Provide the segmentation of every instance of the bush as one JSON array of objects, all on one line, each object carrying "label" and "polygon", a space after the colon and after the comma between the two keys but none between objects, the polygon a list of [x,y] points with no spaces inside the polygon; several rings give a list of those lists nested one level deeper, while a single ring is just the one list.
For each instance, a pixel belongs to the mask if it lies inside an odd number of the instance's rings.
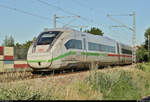
[{"label": "bush", "polygon": [[[125,71],[126,70],[122,70],[118,71],[98,72],[93,75],[91,75],[85,80],[87,81],[91,84],[93,89],[99,91],[103,94],[103,99],[110,100],[124,100],[131,99],[135,100],[136,99],[140,99],[144,94],[148,94],[145,92],[148,92],[149,88],[150,82],[149,80],[145,80],[145,77],[143,77],[139,75],[135,74],[134,76],[133,72]],[[94,78],[90,77],[93,76],[94,76]],[[141,86],[142,85],[144,86]]]},{"label": "bush", "polygon": [[136,67],[138,69],[144,71],[144,66],[143,68],[142,64],[137,64]]},{"label": "bush", "polygon": [[11,88],[6,87],[8,88],[0,88],[0,100],[43,100],[52,99],[51,94],[48,92],[50,92],[48,88],[47,92],[49,93],[47,93],[42,94],[43,92],[39,90],[34,91],[36,90],[30,90],[29,87],[28,87],[24,85],[20,85],[22,86]]},{"label": "bush", "polygon": [[137,64],[136,67],[136,68],[145,72],[150,72],[150,63],[139,63],[141,64]]}]

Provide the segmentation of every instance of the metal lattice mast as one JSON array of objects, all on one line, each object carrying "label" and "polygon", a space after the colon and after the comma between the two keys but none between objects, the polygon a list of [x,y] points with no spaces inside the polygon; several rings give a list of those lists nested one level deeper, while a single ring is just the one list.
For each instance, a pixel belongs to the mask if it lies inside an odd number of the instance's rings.
[{"label": "metal lattice mast", "polygon": [[[117,26],[111,26],[114,27],[125,27],[132,31],[133,32],[132,41],[132,64],[135,64],[136,62],[136,13],[135,10],[132,14],[120,15],[107,15],[110,19],[118,23],[119,24],[121,25]],[[124,24],[118,20],[114,19],[112,16],[133,16],[133,27],[130,27]]]},{"label": "metal lattice mast", "polygon": [[80,31],[82,31],[82,28],[87,28],[89,26],[77,26],[69,25],[78,18],[80,18],[80,16],[59,16],[59,17],[55,15],[57,14],[54,14],[54,28],[56,28],[57,19],[66,18],[75,18],[73,19],[69,22],[63,25],[63,28],[69,26],[67,25],[71,26],[69,27],[80,28]]},{"label": "metal lattice mast", "polygon": [[133,50],[132,53],[133,51],[132,55],[132,59],[133,63],[136,63],[136,12],[134,10],[133,15],[133,38],[132,39],[133,43],[132,41],[133,46]]},{"label": "metal lattice mast", "polygon": [[65,27],[70,24],[75,20],[78,18],[80,18],[80,16],[56,16],[56,14],[54,14],[54,28],[56,28],[56,25],[57,19],[66,18],[76,18],[74,19],[70,22],[68,22],[68,23],[63,25],[63,27]]},{"label": "metal lattice mast", "polygon": [[54,14],[54,28],[56,28],[56,14]]},{"label": "metal lattice mast", "polygon": [[150,41],[149,33],[148,35],[148,59],[150,56],[150,51],[149,51],[150,49],[149,44],[150,46],[149,42],[150,43],[149,39]]}]

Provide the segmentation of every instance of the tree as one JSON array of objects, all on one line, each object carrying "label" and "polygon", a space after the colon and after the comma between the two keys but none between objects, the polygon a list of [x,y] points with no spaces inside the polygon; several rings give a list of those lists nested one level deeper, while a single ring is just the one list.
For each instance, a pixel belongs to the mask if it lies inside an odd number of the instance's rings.
[{"label": "tree", "polygon": [[102,30],[98,29],[100,28],[93,27],[89,30],[86,30],[84,31],[91,34],[103,36],[104,32],[103,34]]},{"label": "tree", "polygon": [[[149,35],[149,38],[150,38],[150,28],[148,28],[145,32],[144,36],[145,36],[145,44],[144,47],[148,50],[148,35]],[[150,40],[150,39],[149,40]]]},{"label": "tree", "polygon": [[31,41],[27,41],[21,46],[24,48],[29,48],[33,42],[32,39]]},{"label": "tree", "polygon": [[22,45],[18,43],[16,43],[15,48],[22,48]]},{"label": "tree", "polygon": [[[139,62],[146,61],[150,61],[150,58],[148,58],[148,34],[150,38],[150,28],[149,28],[147,29],[146,30],[144,34],[145,38],[145,40],[144,44],[139,47],[137,51],[137,54]],[[149,38],[149,40],[150,40],[150,39]]]},{"label": "tree", "polygon": [[31,44],[36,40],[35,36],[32,40],[26,41],[26,42],[22,44],[16,43],[15,48],[15,59],[18,59],[16,60],[20,59],[19,60],[24,59],[28,58],[27,57],[28,48],[32,45]]},{"label": "tree", "polygon": [[145,45],[140,45],[142,46],[138,47],[137,53],[138,59],[139,62],[143,62],[144,60],[144,62],[148,61],[148,52],[144,46]]},{"label": "tree", "polygon": [[[148,61],[150,61],[150,57],[148,57],[148,55],[150,52],[148,52],[148,46],[149,44],[150,45],[149,43],[148,45],[148,40],[150,41],[150,27],[147,29],[146,30],[144,34],[145,38],[145,45],[144,46],[147,51],[148,54],[147,55]],[[148,38],[149,35],[149,40]]]},{"label": "tree", "polygon": [[14,47],[14,39],[11,35],[9,38],[6,34],[4,41],[2,45],[5,46],[10,47]]},{"label": "tree", "polygon": [[36,38],[35,36],[32,40],[26,41],[26,42],[22,44],[16,43],[15,48],[27,48],[27,50],[36,39]]}]

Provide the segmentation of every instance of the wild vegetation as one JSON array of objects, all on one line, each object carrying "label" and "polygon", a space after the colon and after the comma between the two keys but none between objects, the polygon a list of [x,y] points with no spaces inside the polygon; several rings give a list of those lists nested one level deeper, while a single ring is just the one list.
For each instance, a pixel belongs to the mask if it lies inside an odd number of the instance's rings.
[{"label": "wild vegetation", "polygon": [[86,30],[84,31],[91,34],[103,36],[104,34],[101,29],[94,27],[90,28],[92,29]]},{"label": "wild vegetation", "polygon": [[[150,40],[150,28],[147,28],[144,34],[145,40],[145,42],[139,46],[138,45],[137,53],[138,61],[141,62],[146,62],[150,61],[150,58],[148,50],[148,46],[149,44],[150,45],[149,43],[148,45],[148,40],[149,42]],[[149,48],[150,48],[150,47],[149,47]]]},{"label": "wild vegetation", "polygon": [[[142,63],[138,64],[134,67],[131,66],[122,68],[123,67],[113,68],[108,68],[103,70],[93,71],[89,73],[89,71],[85,77],[81,79],[81,76],[77,74],[77,75],[73,77],[67,76],[69,77],[57,78],[53,78],[48,77],[43,79],[29,79],[11,82],[9,83],[1,83],[0,86],[0,100],[138,100],[145,96],[150,95],[150,82],[149,78],[150,72],[150,63]],[[137,53],[139,62],[145,62],[149,60],[148,53],[148,35],[150,35],[150,28],[148,28],[145,33],[145,39],[146,39],[144,44],[138,47]],[[33,41],[29,41],[23,44],[19,44],[19,43],[14,44],[14,40],[13,41],[11,36],[10,39],[6,38],[5,44],[9,46],[15,46],[18,48],[28,48],[32,42]],[[90,28],[92,29],[85,32],[93,32],[93,29],[95,29],[97,34],[97,32],[101,32],[99,34],[103,35],[102,31],[98,31],[98,30],[94,28]],[[0,78],[4,78],[5,77],[0,77]]]},{"label": "wild vegetation", "polygon": [[136,67],[131,66],[123,67],[109,68],[101,70],[83,73],[70,76],[65,76],[56,78],[52,77],[48,77],[43,79],[30,79],[8,83],[1,83],[0,86],[0,100],[138,100],[145,96],[149,95],[150,93],[150,79],[149,81],[150,68],[149,70],[150,63],[145,63],[141,64],[137,64]]}]

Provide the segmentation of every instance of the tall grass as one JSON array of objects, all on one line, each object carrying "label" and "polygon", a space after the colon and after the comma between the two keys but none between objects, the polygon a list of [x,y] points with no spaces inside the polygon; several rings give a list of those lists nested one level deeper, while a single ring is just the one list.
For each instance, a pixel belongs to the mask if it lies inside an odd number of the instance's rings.
[{"label": "tall grass", "polygon": [[17,82],[13,84],[9,84],[2,87],[0,87],[0,100],[51,100],[56,98],[53,95],[52,97],[52,92],[53,88],[51,86],[46,88],[42,87],[39,85],[41,87],[34,86],[36,85],[32,86],[31,84],[22,82]]},{"label": "tall grass", "polygon": [[140,63],[136,65],[136,68],[145,72],[150,72],[150,63]]},{"label": "tall grass", "polygon": [[21,80],[26,78],[30,78],[28,77],[32,76],[32,73],[24,71],[25,72],[19,72],[9,73],[5,73],[0,75],[0,82],[8,82],[17,80]]},{"label": "tall grass", "polygon": [[148,67],[150,64],[140,64],[142,65],[137,65],[136,68],[114,68],[99,70],[95,70],[95,69],[89,72],[85,79],[81,80],[81,76],[78,74],[74,76],[59,77],[57,78],[50,77],[38,79],[31,79],[10,83],[6,83],[0,84],[0,100],[103,100],[136,100],[140,99],[144,96],[146,96],[150,94],[150,82],[149,75],[150,75]]},{"label": "tall grass", "polygon": [[[103,95],[103,99],[106,100],[135,100],[139,99],[143,96],[147,95],[149,93],[150,95],[150,87],[149,89],[150,81],[148,75],[146,76],[140,75],[140,71],[139,73],[135,68],[135,71],[129,72],[131,71],[121,70],[115,71],[114,69],[112,72],[112,70],[105,72],[99,72],[95,73],[94,77],[95,77],[93,81],[93,75],[91,75],[85,80],[91,84],[93,89],[98,91],[102,93]],[[143,74],[142,72],[141,74]]]}]

